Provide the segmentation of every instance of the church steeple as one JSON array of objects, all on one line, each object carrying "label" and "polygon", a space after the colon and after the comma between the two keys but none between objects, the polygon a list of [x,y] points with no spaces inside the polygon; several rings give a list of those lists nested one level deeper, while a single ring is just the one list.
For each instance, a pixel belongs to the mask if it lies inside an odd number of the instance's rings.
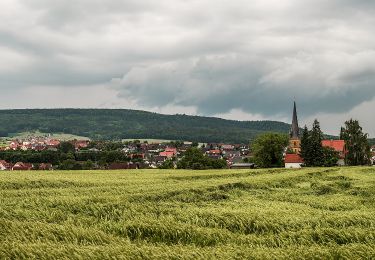
[{"label": "church steeple", "polygon": [[297,114],[296,103],[294,100],[293,116],[291,128],[290,134],[290,138],[295,139],[299,139],[299,130]]}]

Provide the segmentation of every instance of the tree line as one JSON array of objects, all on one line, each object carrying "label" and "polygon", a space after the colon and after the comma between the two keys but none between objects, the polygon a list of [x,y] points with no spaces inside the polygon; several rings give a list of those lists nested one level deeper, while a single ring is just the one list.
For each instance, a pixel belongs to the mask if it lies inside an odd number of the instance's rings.
[{"label": "tree line", "polygon": [[76,151],[74,146],[69,142],[62,142],[56,151],[50,150],[38,151],[28,150],[24,151],[20,150],[16,150],[0,151],[0,160],[4,160],[11,163],[15,163],[20,162],[37,164],[44,163],[50,163],[60,169],[66,170],[91,169],[98,167],[105,167],[114,162],[139,162],[139,159],[131,159],[126,154],[119,150],[115,150],[118,144],[114,143],[112,145],[114,149],[110,149],[110,142],[106,142],[107,150],[99,151],[92,151],[86,150],[80,151]]},{"label": "tree line", "polygon": [[289,125],[285,123],[272,121],[249,121],[245,122],[215,118],[183,115],[166,115],[142,111],[121,109],[23,109],[19,110],[0,110],[0,136],[6,137],[14,133],[39,131],[43,133],[62,133],[88,137],[93,140],[149,139],[184,140],[188,141],[207,142],[245,143],[253,139],[260,134],[269,131],[282,133],[286,133],[289,129]]}]

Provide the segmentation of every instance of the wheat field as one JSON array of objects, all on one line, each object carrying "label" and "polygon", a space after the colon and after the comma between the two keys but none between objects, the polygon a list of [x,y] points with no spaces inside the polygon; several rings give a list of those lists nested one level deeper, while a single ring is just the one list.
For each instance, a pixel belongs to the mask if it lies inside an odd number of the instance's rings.
[{"label": "wheat field", "polygon": [[45,172],[0,172],[0,259],[375,259],[375,168],[355,168],[347,168],[288,170],[281,169],[261,170],[220,170],[198,171],[164,170]]}]

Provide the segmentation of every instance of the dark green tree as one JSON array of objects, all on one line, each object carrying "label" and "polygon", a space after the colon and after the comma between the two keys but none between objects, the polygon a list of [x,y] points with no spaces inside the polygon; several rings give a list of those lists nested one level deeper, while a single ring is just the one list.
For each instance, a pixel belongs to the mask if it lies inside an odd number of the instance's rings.
[{"label": "dark green tree", "polygon": [[275,167],[281,167],[283,164],[283,153],[285,148],[288,144],[288,139],[287,135],[280,134],[274,133],[267,133],[261,135],[257,137],[252,146],[252,148],[254,155],[254,159],[257,165],[264,168]]},{"label": "dark green tree", "polygon": [[315,119],[310,134],[309,140],[308,157],[309,160],[306,162],[305,160],[305,164],[308,166],[323,166],[324,156],[322,142],[323,138],[323,134],[320,128],[320,124],[317,119]]},{"label": "dark green tree", "polygon": [[346,148],[347,152],[345,159],[346,164],[353,166],[360,165],[366,165],[370,163],[371,154],[370,151],[370,146],[368,142],[368,134],[363,133],[362,128],[357,120],[350,119],[350,120],[345,122],[345,126],[341,128],[340,138],[345,141]]},{"label": "dark green tree", "polygon": [[322,166],[327,167],[332,167],[337,166],[337,163],[339,159],[339,153],[332,148],[328,147],[323,147],[323,161]]},{"label": "dark green tree", "polygon": [[175,167],[174,168],[174,163],[173,159],[168,159],[164,161],[159,167],[159,169],[174,169]]},{"label": "dark green tree", "polygon": [[334,149],[322,146],[323,134],[320,128],[319,121],[315,120],[311,131],[309,131],[307,127],[304,128],[301,140],[301,156],[304,160],[304,164],[309,167],[315,167],[320,166],[331,167],[336,166],[339,159],[339,153],[334,150]]},{"label": "dark green tree", "polygon": [[182,169],[192,169],[196,170],[211,169],[221,169],[226,167],[227,165],[225,160],[221,159],[213,159],[208,157],[204,155],[201,149],[194,147],[190,147],[192,148],[187,149],[183,157],[177,164],[177,168]]},{"label": "dark green tree", "polygon": [[306,165],[306,162],[310,162],[311,160],[309,156],[310,156],[309,149],[310,151],[310,133],[306,125],[305,126],[302,133],[301,142],[301,150],[300,154],[303,159],[304,159]]},{"label": "dark green tree", "polygon": [[95,168],[95,165],[93,161],[89,160],[88,160],[82,163],[82,169],[86,170],[90,170]]},{"label": "dark green tree", "polygon": [[80,164],[74,160],[70,159],[64,161],[59,165],[59,169],[62,170],[81,170],[82,168],[81,164]]},{"label": "dark green tree", "polygon": [[58,148],[58,151],[62,153],[67,153],[71,152],[73,153],[75,152],[75,148],[73,144],[70,142],[61,142]]},{"label": "dark green tree", "polygon": [[199,143],[197,142],[193,142],[191,146],[194,147],[198,147],[199,145]]}]

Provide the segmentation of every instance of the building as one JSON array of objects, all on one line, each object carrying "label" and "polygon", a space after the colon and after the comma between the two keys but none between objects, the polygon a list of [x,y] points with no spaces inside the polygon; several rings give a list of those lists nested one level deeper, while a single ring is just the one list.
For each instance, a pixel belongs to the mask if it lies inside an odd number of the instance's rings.
[{"label": "building", "polygon": [[170,159],[171,158],[175,157],[176,155],[177,157],[177,149],[175,148],[166,148],[165,151],[159,153],[159,156],[164,156]]},{"label": "building", "polygon": [[370,148],[371,154],[371,162],[374,166],[375,164],[375,145]]},{"label": "building", "polygon": [[300,129],[299,129],[297,113],[296,102],[294,102],[292,121],[292,125],[291,126],[289,144],[287,153],[285,155],[284,160],[285,164],[285,168],[301,168],[303,164],[303,160],[301,156],[300,157],[301,148]]},{"label": "building", "polygon": [[303,164],[303,160],[299,154],[286,154],[285,157],[285,168],[292,169],[296,169],[301,168]]},{"label": "building", "polygon": [[337,165],[341,166],[345,166],[345,158],[347,151],[346,152],[345,141],[343,140],[323,140],[322,142],[322,146],[331,148],[337,152],[338,152],[339,156],[339,161],[338,159]]},{"label": "building", "polygon": [[231,165],[230,168],[231,169],[253,169],[255,168],[255,164],[253,163],[235,163]]},{"label": "building", "polygon": [[0,160],[0,171],[9,170],[12,168],[12,165],[4,160]]},{"label": "building", "polygon": [[12,168],[13,171],[26,171],[31,170],[33,169],[33,165],[29,163],[17,162]]},{"label": "building", "polygon": [[292,123],[291,127],[289,145],[289,149],[293,151],[293,153],[298,154],[300,154],[301,148],[301,144],[298,121],[296,105],[296,102],[294,102],[293,115]]},{"label": "building", "polygon": [[39,170],[47,171],[52,170],[53,170],[53,167],[51,163],[41,163],[39,166]]},{"label": "building", "polygon": [[139,163],[113,163],[108,166],[109,171],[110,170],[116,170],[133,169],[140,169],[140,167],[141,167]]}]

